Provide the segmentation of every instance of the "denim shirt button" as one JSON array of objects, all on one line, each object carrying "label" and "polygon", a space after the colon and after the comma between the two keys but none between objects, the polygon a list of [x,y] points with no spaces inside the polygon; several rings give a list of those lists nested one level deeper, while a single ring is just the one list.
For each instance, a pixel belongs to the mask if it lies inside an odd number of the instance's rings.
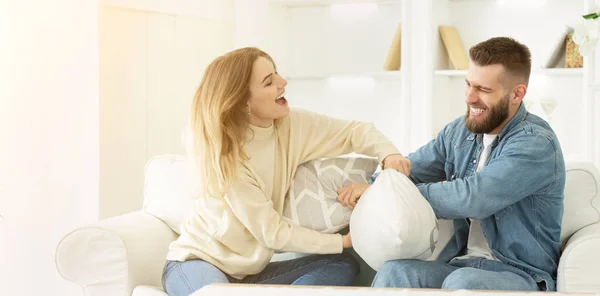
[{"label": "denim shirt button", "polygon": [[476,162],[475,158],[473,161],[473,164],[477,163]]}]

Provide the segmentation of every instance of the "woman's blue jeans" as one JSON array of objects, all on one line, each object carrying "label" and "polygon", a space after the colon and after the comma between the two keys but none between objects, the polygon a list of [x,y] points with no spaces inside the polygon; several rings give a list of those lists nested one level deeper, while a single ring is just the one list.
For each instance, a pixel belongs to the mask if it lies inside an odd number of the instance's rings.
[{"label": "woman's blue jeans", "polygon": [[187,296],[206,285],[214,283],[233,283],[266,284],[311,285],[346,286],[350,286],[359,273],[359,265],[355,258],[346,252],[341,254],[323,255],[313,255],[285,261],[272,262],[259,274],[247,276],[240,280],[233,278],[211,264],[202,260],[189,260],[184,262],[168,261],[164,267],[162,280],[164,290],[171,296]]}]

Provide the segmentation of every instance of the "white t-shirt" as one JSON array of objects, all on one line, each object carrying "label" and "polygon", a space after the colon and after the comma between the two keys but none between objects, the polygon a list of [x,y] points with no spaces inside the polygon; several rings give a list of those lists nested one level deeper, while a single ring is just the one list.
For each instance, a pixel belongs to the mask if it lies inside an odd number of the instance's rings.
[{"label": "white t-shirt", "polygon": [[[487,241],[482,232],[480,220],[470,219],[470,226],[467,249],[467,254],[463,256],[454,259],[463,259],[475,257],[481,257],[496,261],[498,259],[492,254]],[[486,164],[491,150],[491,145],[496,137],[496,134],[484,134],[483,141],[484,148],[479,158],[477,165],[477,169],[478,173]]]}]

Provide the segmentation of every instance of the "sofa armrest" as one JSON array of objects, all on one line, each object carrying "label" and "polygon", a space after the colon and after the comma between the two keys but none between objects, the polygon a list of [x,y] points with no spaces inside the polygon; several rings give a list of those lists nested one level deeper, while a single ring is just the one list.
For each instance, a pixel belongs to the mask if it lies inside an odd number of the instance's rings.
[{"label": "sofa armrest", "polygon": [[594,223],[579,230],[569,239],[561,256],[558,268],[558,276],[557,288],[559,292],[591,292],[600,293],[600,282],[597,277],[600,272],[600,223]]},{"label": "sofa armrest", "polygon": [[143,211],[139,211],[103,220],[89,226],[78,228],[67,234],[58,244],[55,256],[55,260],[58,271],[66,280],[79,284],[85,291],[85,295],[97,295],[130,296],[134,288],[139,285],[148,285],[161,286],[161,275],[170,242],[177,238],[177,234],[170,229],[166,224],[157,218]]}]

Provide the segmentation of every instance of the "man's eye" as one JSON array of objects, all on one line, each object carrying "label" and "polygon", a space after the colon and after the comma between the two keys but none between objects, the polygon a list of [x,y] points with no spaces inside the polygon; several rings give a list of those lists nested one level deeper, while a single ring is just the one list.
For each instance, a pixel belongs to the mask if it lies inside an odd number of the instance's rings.
[{"label": "man's eye", "polygon": [[266,86],[270,86],[272,83],[273,82],[268,82],[266,85]]}]

